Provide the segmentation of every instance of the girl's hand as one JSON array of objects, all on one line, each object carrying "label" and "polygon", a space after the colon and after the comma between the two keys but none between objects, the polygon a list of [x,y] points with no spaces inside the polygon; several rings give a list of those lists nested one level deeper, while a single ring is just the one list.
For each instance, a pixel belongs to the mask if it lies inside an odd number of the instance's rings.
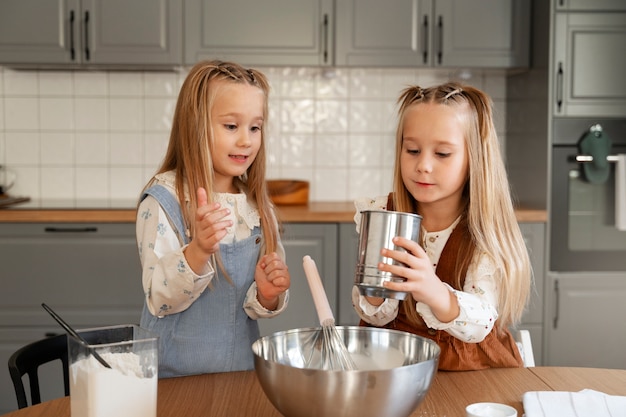
[{"label": "girl's hand", "polygon": [[219,203],[208,203],[207,193],[204,188],[198,188],[197,195],[198,207],[196,211],[194,228],[195,232],[194,238],[184,252],[190,266],[197,274],[202,275],[208,271],[207,263],[211,255],[219,250],[219,242],[227,235],[227,228],[232,226],[233,222],[224,218],[231,212],[227,209],[221,209]]},{"label": "girl's hand", "polygon": [[402,237],[395,237],[393,241],[394,245],[404,248],[407,252],[395,250],[381,249],[381,255],[391,258],[404,265],[391,265],[379,262],[378,269],[405,278],[406,282],[385,282],[384,286],[391,290],[409,292],[415,301],[422,302],[428,305],[439,321],[448,323],[458,317],[460,311],[456,297],[437,276],[428,256],[418,243]]},{"label": "girl's hand", "polygon": [[264,307],[269,310],[275,310],[278,305],[278,296],[287,290],[290,285],[290,275],[287,266],[275,251],[273,253],[262,256],[256,267],[255,274],[255,279],[257,287],[257,296],[260,303]]},{"label": "girl's hand", "polygon": [[202,251],[209,255],[219,251],[219,242],[227,235],[227,228],[233,225],[232,220],[224,220],[225,217],[229,215],[230,209],[220,209],[220,203],[214,203],[208,204],[207,194],[205,188],[198,188],[197,193],[198,206],[195,218],[195,235],[194,242],[196,242]]}]

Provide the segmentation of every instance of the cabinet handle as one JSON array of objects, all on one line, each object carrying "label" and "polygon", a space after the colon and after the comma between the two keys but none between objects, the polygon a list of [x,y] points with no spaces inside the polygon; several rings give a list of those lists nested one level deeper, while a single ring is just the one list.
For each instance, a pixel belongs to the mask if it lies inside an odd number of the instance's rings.
[{"label": "cabinet handle", "polygon": [[98,227],[47,227],[43,230],[47,233],[94,233],[98,231]]},{"label": "cabinet handle", "polygon": [[556,96],[557,112],[561,112],[562,103],[563,99],[563,73],[562,64],[563,63],[559,62],[558,67],[556,85]]},{"label": "cabinet handle", "polygon": [[560,306],[559,305],[559,301],[560,297],[559,290],[558,280],[555,280],[554,288],[555,296],[555,312],[553,320],[553,329],[557,329],[558,325],[559,315]]},{"label": "cabinet handle", "polygon": [[324,14],[323,27],[323,39],[324,45],[323,58],[323,62],[326,63],[328,62],[328,14]]},{"label": "cabinet handle", "polygon": [[84,47],[85,57],[86,61],[90,61],[89,37],[88,39],[89,27],[89,22],[90,16],[89,11],[85,11],[84,20],[84,37],[85,43]]},{"label": "cabinet handle", "polygon": [[75,56],[74,35],[74,27],[75,17],[74,12],[72,9],[69,16],[70,30],[69,36],[70,34],[70,48],[71,60],[73,61],[75,60]]},{"label": "cabinet handle", "polygon": [[429,32],[429,28],[428,15],[424,15],[423,28],[423,63],[426,64],[428,63],[428,56],[429,52],[428,47]]},{"label": "cabinet handle", "polygon": [[440,65],[442,64],[442,60],[443,38],[443,20],[442,16],[439,16],[438,23],[438,30],[439,34],[438,39],[438,49],[437,56],[438,64]]}]

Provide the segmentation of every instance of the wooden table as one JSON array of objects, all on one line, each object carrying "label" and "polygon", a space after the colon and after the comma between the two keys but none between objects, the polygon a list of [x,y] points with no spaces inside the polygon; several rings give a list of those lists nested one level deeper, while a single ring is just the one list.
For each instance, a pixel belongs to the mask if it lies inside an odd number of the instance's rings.
[{"label": "wooden table", "polygon": [[[583,368],[537,367],[533,368],[499,369],[465,372],[438,372],[424,401],[411,417],[465,416],[465,406],[471,403],[484,401],[505,403],[516,408],[519,416],[523,416],[522,395],[528,391],[577,391],[588,388],[614,395],[626,395],[626,370]],[[282,416],[267,399],[253,371],[201,375],[160,380],[158,388],[158,415],[162,417],[240,416],[277,417]],[[68,396],[6,414],[2,417],[70,417],[70,402]]]}]

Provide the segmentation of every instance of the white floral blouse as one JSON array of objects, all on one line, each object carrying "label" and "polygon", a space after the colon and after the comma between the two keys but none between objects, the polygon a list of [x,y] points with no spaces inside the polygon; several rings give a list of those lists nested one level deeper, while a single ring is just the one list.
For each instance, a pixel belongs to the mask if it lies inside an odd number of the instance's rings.
[{"label": "white floral blouse", "polygon": [[[456,290],[448,285],[449,289],[457,298],[460,309],[460,314],[456,319],[448,323],[440,322],[434,315],[429,306],[421,302],[416,303],[417,311],[423,319],[427,326],[434,329],[443,330],[464,342],[477,343],[483,340],[492,329],[498,316],[497,310],[498,292],[496,274],[498,273],[486,254],[480,253],[475,256],[469,267],[465,281],[463,291]],[[398,313],[399,300],[387,299],[379,306],[372,306],[365,297],[360,295],[356,285],[352,291],[352,300],[358,315],[365,321],[377,326],[383,326],[395,319]],[[439,258],[448,239],[460,219],[458,219],[445,230],[430,232],[422,228],[422,245],[433,265],[436,269]],[[355,201],[357,231],[360,231],[360,212],[369,209],[386,209],[387,196],[382,196],[374,199],[360,199]]]},{"label": "white floral blouse", "polygon": [[[209,271],[203,275],[197,275],[189,266],[183,252],[186,246],[182,246],[162,207],[154,197],[148,195],[139,205],[137,215],[136,232],[142,269],[142,283],[147,306],[153,315],[163,315],[160,306],[168,305],[167,315],[186,310],[208,286],[215,275],[215,267],[210,261],[207,266]],[[215,198],[222,206],[230,209],[229,217],[233,222],[233,226],[227,229],[227,235],[221,242],[226,244],[249,237],[253,228],[260,225],[260,217],[257,209],[249,204],[245,193],[234,194],[224,193],[216,193]],[[247,293],[243,308],[251,319],[274,316],[282,312],[286,307],[288,292],[283,293],[279,298],[278,308],[273,311],[266,310],[257,300],[256,284],[253,282]],[[175,173],[171,171],[157,175],[155,184],[163,185],[175,196]],[[283,248],[279,241],[278,253],[284,260],[285,256]],[[187,189],[185,193],[187,204],[189,200]]]}]

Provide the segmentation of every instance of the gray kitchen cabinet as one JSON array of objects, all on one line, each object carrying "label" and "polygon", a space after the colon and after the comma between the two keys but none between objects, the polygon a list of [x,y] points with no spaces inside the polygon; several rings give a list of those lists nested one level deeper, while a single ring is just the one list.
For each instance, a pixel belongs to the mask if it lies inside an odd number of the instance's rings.
[{"label": "gray kitchen cabinet", "polygon": [[52,1],[34,0],[3,0],[0,4],[0,64],[18,66],[59,66],[64,67],[75,65],[79,67],[92,65],[133,66],[145,67],[162,66],[170,67],[182,64],[182,0],[56,0]]},{"label": "gray kitchen cabinet", "polygon": [[258,320],[262,337],[278,331],[307,327],[318,327],[320,324],[307,280],[303,270],[302,261],[304,256],[309,255],[315,262],[331,307],[337,317],[337,264],[338,260],[337,251],[337,223],[311,224],[287,223],[283,225],[284,233],[282,241],[286,253],[287,263],[291,277],[290,300],[286,311],[274,318]]},{"label": "gray kitchen cabinet", "polygon": [[626,369],[626,356],[624,347],[626,346],[626,329],[624,325],[624,317],[626,317],[626,277],[624,273],[584,273],[562,273],[550,272],[548,276],[545,323],[546,351],[545,366],[573,366]]},{"label": "gray kitchen cabinet", "polygon": [[247,0],[231,0],[226,2],[214,0],[185,0],[185,64],[191,65],[200,60],[207,59],[233,60],[248,65],[328,65],[332,64],[334,28],[333,0],[267,0],[263,1]]},{"label": "gray kitchen cabinet", "polygon": [[377,66],[388,67],[407,66],[466,67],[494,68],[527,67],[529,63],[530,23],[530,0],[397,0],[392,2],[384,0],[336,0],[336,65]]},{"label": "gray kitchen cabinet", "polygon": [[528,250],[534,279],[534,284],[531,292],[529,304],[527,309],[518,328],[529,330],[531,337],[533,348],[533,352],[536,365],[539,366],[543,364],[543,354],[542,350],[543,340],[543,317],[545,270],[545,235],[546,231],[545,223],[537,223],[525,222],[520,224],[520,228]]},{"label": "gray kitchen cabinet", "polygon": [[342,325],[358,325],[360,320],[352,304],[352,291],[355,281],[356,268],[358,259],[359,234],[357,233],[355,223],[341,223],[339,226],[339,274],[338,278],[339,304],[338,323]]},{"label": "gray kitchen cabinet", "polygon": [[[59,334],[64,332],[40,305],[45,302],[72,325],[78,328],[83,328],[133,323],[138,323],[143,303],[141,280],[141,270],[136,241],[134,224],[72,223],[2,223],[0,227],[0,263],[2,267],[2,289],[0,293],[0,362],[6,364],[10,355],[21,346],[44,337],[48,334]],[[17,408],[14,391],[6,365],[0,368],[0,415]],[[55,398],[58,394],[53,372],[47,371],[50,383],[44,382],[44,398]]]},{"label": "gray kitchen cabinet", "polygon": [[553,60],[551,64],[551,80],[552,112],[553,116],[622,117],[626,114],[626,84],[623,79],[626,72],[626,55],[624,47],[626,43],[626,11],[617,12],[554,12],[553,40]]},{"label": "gray kitchen cabinet", "polygon": [[626,10],[626,3],[622,0],[554,0],[554,7],[556,11],[585,11],[614,10]]}]

